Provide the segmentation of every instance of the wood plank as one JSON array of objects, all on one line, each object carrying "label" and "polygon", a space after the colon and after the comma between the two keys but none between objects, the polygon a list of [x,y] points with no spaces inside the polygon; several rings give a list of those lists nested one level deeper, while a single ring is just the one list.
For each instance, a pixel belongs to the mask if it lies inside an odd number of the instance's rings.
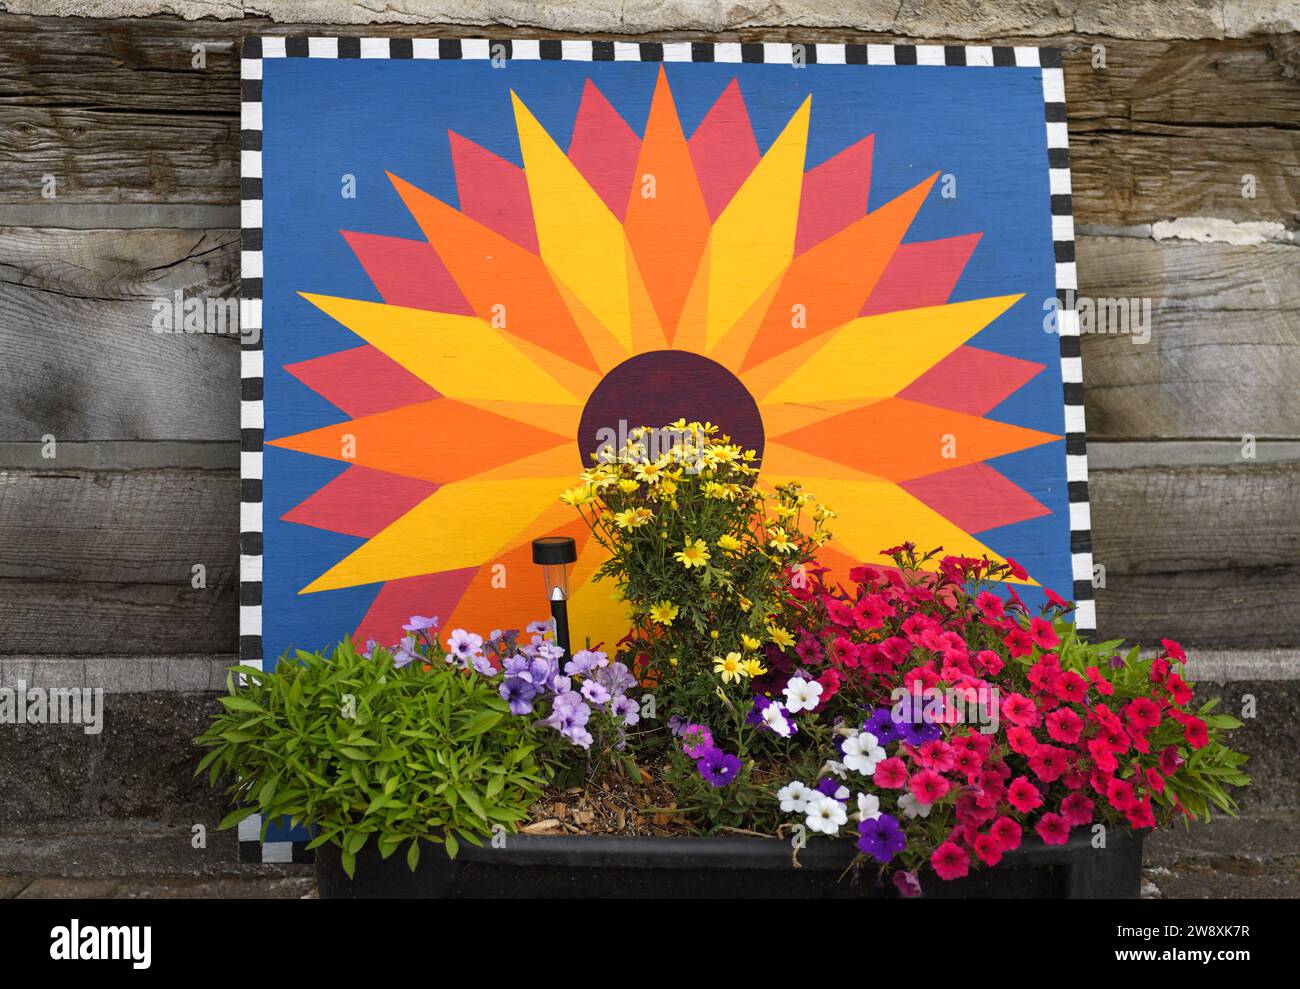
[{"label": "wood plank", "polygon": [[1104,637],[1124,637],[1151,644],[1163,635],[1200,645],[1263,646],[1293,643],[1300,606],[1300,462],[1274,464],[1248,463],[1230,467],[1162,468],[1095,471],[1090,478],[1094,561],[1105,566],[1106,587],[1096,590],[1099,631]]},{"label": "wood plank", "polygon": [[[60,201],[88,203],[151,202],[229,204],[237,201],[238,68],[235,45],[243,33],[482,37],[484,29],[397,25],[274,25],[262,21],[76,20],[0,15],[0,203],[39,203],[41,175],[61,177]],[[1204,215],[1236,220],[1294,221],[1300,214],[1300,34],[1203,41],[1136,41],[1077,35],[989,40],[1064,45],[1076,219],[1082,223],[1136,224],[1181,216]],[[794,28],[745,30],[711,36],[724,40],[868,41],[894,39],[862,32]],[[206,68],[190,69],[191,44],[208,43]],[[1246,172],[1257,176],[1256,199],[1241,198],[1241,179]],[[1092,68],[1094,44],[1106,45],[1106,68]],[[497,33],[523,37],[563,33],[501,28]],[[700,38],[699,34],[676,32],[657,37]]]},{"label": "wood plank", "polygon": [[1140,343],[1141,335],[1091,333],[1082,338],[1088,434],[1093,439],[1164,439],[1256,437],[1294,439],[1300,435],[1300,249],[1293,245],[1265,244],[1244,247],[1123,237],[1080,237],[1077,242],[1080,295],[1095,299],[1151,299],[1151,324],[1148,343]]},{"label": "wood plank", "polygon": [[[178,288],[188,297],[230,299],[237,293],[238,231],[195,231],[165,230],[91,231],[0,228],[0,326],[0,387],[11,400],[0,404],[0,437],[34,443],[49,432],[61,440],[237,440],[238,348],[235,338],[208,334],[157,334],[152,329],[154,299],[171,299]],[[1090,437],[1096,440],[1195,439],[1300,438],[1300,257],[1300,248],[1277,243],[1244,247],[1136,238],[1082,236],[1077,241],[1080,293],[1093,298],[1151,298],[1153,307],[1151,342],[1135,346],[1133,336],[1090,334],[1083,339],[1086,411]],[[31,465],[27,458],[2,465]]]},{"label": "wood plank", "polygon": [[58,440],[158,439],[227,440],[238,437],[239,339],[229,333],[161,333],[154,331],[155,300],[174,304],[176,290],[186,298],[237,300],[239,232],[165,230],[83,231],[0,228],[0,377],[0,436],[12,441],[38,441],[48,433]]},{"label": "wood plank", "polygon": [[[0,643],[0,654],[44,655],[223,653],[236,649],[238,479],[229,471],[151,470],[127,472],[0,472]],[[1233,467],[1163,468],[1094,472],[1091,482],[1096,560],[1106,566],[1106,588],[1098,590],[1098,617],[1103,634],[1153,642],[1166,635],[1200,646],[1260,647],[1293,644],[1300,603],[1300,462]],[[207,567],[207,589],[194,590],[189,581],[195,562]]]},{"label": "wood plank", "polygon": [[[168,471],[128,472],[0,472],[0,653],[82,655],[125,653],[231,653],[237,650],[239,480],[235,472]],[[206,589],[195,589],[191,583],[193,565],[206,567]]]}]

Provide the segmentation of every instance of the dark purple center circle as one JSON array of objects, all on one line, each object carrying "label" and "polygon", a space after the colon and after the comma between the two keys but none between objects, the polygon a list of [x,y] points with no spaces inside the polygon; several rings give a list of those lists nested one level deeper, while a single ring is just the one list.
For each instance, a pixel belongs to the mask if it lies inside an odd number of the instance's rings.
[{"label": "dark purple center circle", "polygon": [[761,459],[764,446],[764,429],[757,404],[741,382],[722,365],[694,353],[665,350],[636,355],[611,370],[594,390],[585,407],[579,424],[578,443],[584,468],[591,465],[591,455],[614,435],[621,446],[628,430],[640,426],[664,426],[679,419],[713,423],[743,449],[755,449]]}]

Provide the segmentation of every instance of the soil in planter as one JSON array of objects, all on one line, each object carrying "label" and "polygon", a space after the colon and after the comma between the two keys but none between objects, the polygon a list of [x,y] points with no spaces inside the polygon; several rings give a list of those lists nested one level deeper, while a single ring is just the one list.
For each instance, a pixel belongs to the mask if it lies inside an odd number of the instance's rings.
[{"label": "soil in planter", "polygon": [[530,809],[530,822],[519,829],[525,834],[534,835],[561,834],[582,835],[663,836],[686,835],[696,833],[681,814],[675,813],[676,799],[671,789],[642,769],[642,779],[635,784],[609,773],[599,782],[589,781],[585,786],[549,790]]}]

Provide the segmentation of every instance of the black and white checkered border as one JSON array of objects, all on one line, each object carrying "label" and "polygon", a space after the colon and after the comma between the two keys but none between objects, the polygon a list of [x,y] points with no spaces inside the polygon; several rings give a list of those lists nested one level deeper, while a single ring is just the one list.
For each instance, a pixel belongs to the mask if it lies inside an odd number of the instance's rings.
[{"label": "black and white checkered border", "polygon": [[1062,67],[1048,67],[1045,61],[1042,73],[1047,139],[1051,217],[1058,309],[1056,313],[1062,371],[1070,543],[1076,628],[1083,637],[1092,637],[1096,629],[1082,369],[1078,316],[1075,308],[1077,281],[1064,81]]},{"label": "black and white checkered border", "polygon": [[[1079,331],[1073,296],[1077,287],[1062,61],[1059,49],[1018,46],[668,42],[626,42],[591,40],[430,39],[278,36],[245,38],[241,53],[241,324],[242,334],[240,589],[240,658],[245,665],[262,668],[263,458],[263,383],[262,60],[267,58],[484,59],[748,63],[826,65],[903,65],[1041,68],[1046,120],[1064,404],[1073,594],[1077,604],[1076,625],[1082,634],[1096,631]],[[311,856],[295,843],[267,843],[257,855],[260,818],[255,814],[240,826],[241,855],[256,861],[297,861]]]},{"label": "black and white checkered border", "polygon": [[247,65],[260,59],[286,57],[386,59],[484,59],[610,61],[697,62],[792,64],[797,58],[805,64],[914,65],[1061,68],[1060,49],[1017,46],[873,44],[674,42],[628,42],[595,40],[445,39],[266,36],[246,38],[243,45],[244,101],[260,101],[260,70]]}]

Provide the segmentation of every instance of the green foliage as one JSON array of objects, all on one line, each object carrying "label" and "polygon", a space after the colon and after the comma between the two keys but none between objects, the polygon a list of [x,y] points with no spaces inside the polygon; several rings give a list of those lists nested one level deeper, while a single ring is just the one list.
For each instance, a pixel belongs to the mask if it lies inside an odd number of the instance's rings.
[{"label": "green foliage", "polygon": [[[448,855],[454,857],[462,840],[478,846],[495,829],[514,830],[548,781],[554,733],[536,728],[531,719],[512,716],[489,678],[442,663],[394,668],[391,654],[380,648],[367,660],[346,640],[330,656],[301,652],[281,660],[273,673],[237,666],[228,678],[228,695],[221,698],[224,710],[195,742],[208,749],[195,773],[208,772],[210,783],[234,775],[228,792],[237,808],[222,821],[221,828],[233,827],[252,813],[262,814],[264,836],[269,822],[280,817],[315,829],[310,848],[332,842],[341,848],[344,868],[351,876],[357,853],[372,839],[385,859],[406,842],[408,864],[415,869],[422,840],[443,844]],[[245,684],[236,685],[234,674],[242,674]]]}]

